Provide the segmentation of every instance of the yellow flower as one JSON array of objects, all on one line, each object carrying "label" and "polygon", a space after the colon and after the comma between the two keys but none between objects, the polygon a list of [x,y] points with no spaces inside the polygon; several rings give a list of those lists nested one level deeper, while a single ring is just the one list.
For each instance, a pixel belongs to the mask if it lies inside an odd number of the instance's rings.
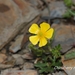
[{"label": "yellow flower", "polygon": [[49,23],[44,22],[40,24],[40,28],[37,24],[31,24],[33,25],[29,28],[29,32],[35,35],[29,37],[30,42],[34,45],[36,45],[39,41],[39,47],[45,46],[47,43],[47,39],[51,39],[54,31],[54,29],[49,27],[51,26],[48,24]]}]

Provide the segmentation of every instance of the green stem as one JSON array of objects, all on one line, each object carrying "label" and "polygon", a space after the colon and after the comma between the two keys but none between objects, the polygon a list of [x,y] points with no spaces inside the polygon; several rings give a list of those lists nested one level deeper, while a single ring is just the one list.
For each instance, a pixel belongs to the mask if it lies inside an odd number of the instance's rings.
[{"label": "green stem", "polygon": [[47,46],[48,46],[49,51],[51,52],[52,50],[51,46],[51,42],[49,41]]}]

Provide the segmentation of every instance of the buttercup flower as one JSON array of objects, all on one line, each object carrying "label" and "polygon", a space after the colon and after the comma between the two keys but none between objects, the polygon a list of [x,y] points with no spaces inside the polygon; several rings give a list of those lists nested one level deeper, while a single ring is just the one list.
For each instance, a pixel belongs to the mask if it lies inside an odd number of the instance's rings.
[{"label": "buttercup flower", "polygon": [[31,24],[33,25],[29,28],[29,32],[33,34],[35,34],[29,37],[30,42],[34,45],[38,44],[39,41],[39,47],[45,46],[47,43],[47,39],[51,39],[54,31],[54,29],[49,27],[51,26],[47,23],[45,22],[44,22],[40,24],[40,28],[37,24]]}]

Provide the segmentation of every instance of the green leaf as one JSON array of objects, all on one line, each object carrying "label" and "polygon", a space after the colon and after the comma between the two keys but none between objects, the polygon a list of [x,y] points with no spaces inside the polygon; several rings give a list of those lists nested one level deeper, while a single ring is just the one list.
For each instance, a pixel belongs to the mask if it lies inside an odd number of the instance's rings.
[{"label": "green leaf", "polygon": [[50,67],[46,67],[38,71],[41,73],[44,73],[53,72],[54,68]]},{"label": "green leaf", "polygon": [[65,18],[72,18],[70,17],[75,16],[75,11],[70,9],[69,8],[63,16]]},{"label": "green leaf", "polygon": [[65,2],[66,6],[71,7],[73,3],[72,4],[72,0],[64,0],[64,4]]},{"label": "green leaf", "polygon": [[39,63],[35,64],[35,67],[37,67],[41,69],[42,69],[42,68],[47,66],[47,63],[43,63],[37,62]]},{"label": "green leaf", "polygon": [[75,51],[71,51],[73,52],[70,52],[64,55],[66,61],[67,60],[75,58]]},{"label": "green leaf", "polygon": [[39,72],[41,73],[45,73],[52,72],[54,70],[50,65],[48,62],[44,63],[37,62],[39,63],[35,64],[35,67],[39,68]]},{"label": "green leaf", "polygon": [[62,66],[62,64],[61,59],[54,58],[56,57],[54,55],[54,57],[51,61],[52,64],[50,65],[55,66]]},{"label": "green leaf", "polygon": [[57,61],[57,62],[52,63],[52,66],[62,66],[63,65],[61,61]]},{"label": "green leaf", "polygon": [[42,61],[45,62],[47,62],[48,58],[48,56],[44,55],[42,57]]},{"label": "green leaf", "polygon": [[69,13],[73,16],[75,16],[75,11],[74,10],[68,9]]},{"label": "green leaf", "polygon": [[52,49],[52,52],[51,50],[52,56],[54,56],[55,58],[59,58],[61,56],[60,52],[61,48],[60,44],[56,46]]},{"label": "green leaf", "polygon": [[69,11],[66,11],[64,15],[62,16],[65,18],[71,18],[72,15],[71,15]]},{"label": "green leaf", "polygon": [[43,52],[43,50],[36,47],[31,44],[29,45],[31,46],[29,46],[35,56],[42,56]]}]

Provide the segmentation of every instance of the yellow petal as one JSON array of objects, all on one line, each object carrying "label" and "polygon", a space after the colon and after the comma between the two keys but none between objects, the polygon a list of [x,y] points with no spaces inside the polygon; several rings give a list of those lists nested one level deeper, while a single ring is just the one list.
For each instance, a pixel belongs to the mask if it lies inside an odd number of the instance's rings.
[{"label": "yellow petal", "polygon": [[47,39],[43,37],[44,38],[41,38],[39,43],[39,47],[45,46],[47,43]]},{"label": "yellow petal", "polygon": [[52,38],[54,30],[55,29],[51,28],[45,33],[45,37],[49,39]]},{"label": "yellow petal", "polygon": [[38,43],[39,39],[37,35],[33,36],[30,36],[29,39],[32,44],[35,45]]},{"label": "yellow petal", "polygon": [[37,34],[39,30],[39,28],[37,24],[31,24],[33,25],[29,28],[29,32],[35,34]]},{"label": "yellow petal", "polygon": [[40,27],[42,32],[46,32],[50,27],[50,25],[48,23],[44,22],[40,24]]}]

